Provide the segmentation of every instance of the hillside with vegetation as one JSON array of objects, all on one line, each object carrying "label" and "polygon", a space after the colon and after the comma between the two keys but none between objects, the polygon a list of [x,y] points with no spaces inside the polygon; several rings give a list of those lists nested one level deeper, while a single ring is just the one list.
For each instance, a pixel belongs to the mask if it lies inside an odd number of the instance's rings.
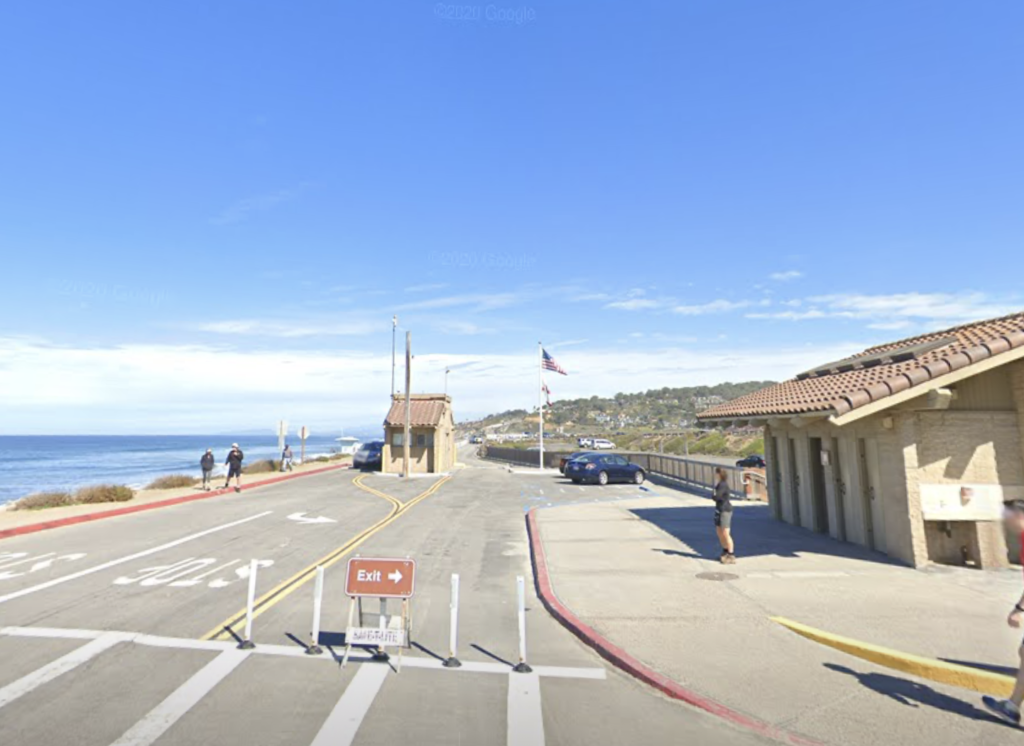
[{"label": "hillside with vegetation", "polygon": [[[743,455],[763,452],[763,442],[758,429],[718,430],[700,428],[695,415],[709,407],[726,402],[770,385],[772,381],[749,381],[705,386],[654,389],[637,393],[619,393],[611,397],[594,397],[566,400],[555,400],[545,412],[545,430],[554,448],[563,442],[568,447],[580,436],[608,437],[623,449],[663,452],[672,454]],[[537,416],[535,407],[531,412],[524,409],[510,410],[459,424],[459,430],[468,435],[477,434],[495,437],[536,432]]]}]

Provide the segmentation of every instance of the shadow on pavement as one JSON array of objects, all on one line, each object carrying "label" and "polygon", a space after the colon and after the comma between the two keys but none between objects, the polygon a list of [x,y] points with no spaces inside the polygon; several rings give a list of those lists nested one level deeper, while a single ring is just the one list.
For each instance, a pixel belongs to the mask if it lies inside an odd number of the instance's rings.
[{"label": "shadow on pavement", "polygon": [[[768,506],[740,504],[733,514],[732,533],[737,545],[737,554],[742,557],[771,556],[796,559],[805,554],[832,556],[895,566],[903,566],[882,554],[775,520]],[[693,550],[693,554],[669,550],[664,553],[687,557],[718,560],[721,550],[713,526],[714,508],[710,503],[706,506],[690,506],[632,509],[631,513],[684,543]]]},{"label": "shadow on pavement", "polygon": [[1015,678],[1017,674],[1017,668],[975,662],[944,658],[939,658],[945,662],[993,673],[1004,675]]},{"label": "shadow on pavement", "polygon": [[973,720],[995,723],[1009,727],[1015,727],[990,715],[985,711],[962,700],[943,694],[926,685],[891,675],[875,673],[860,673],[840,665],[827,663],[823,665],[829,670],[853,677],[863,686],[887,697],[903,705],[915,708],[926,706]]}]

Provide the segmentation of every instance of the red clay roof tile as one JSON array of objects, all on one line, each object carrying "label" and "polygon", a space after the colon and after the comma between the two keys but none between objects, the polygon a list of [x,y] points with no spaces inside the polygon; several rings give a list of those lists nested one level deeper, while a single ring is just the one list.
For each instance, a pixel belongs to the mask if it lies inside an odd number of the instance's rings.
[{"label": "red clay roof tile", "polygon": [[[832,372],[817,374],[829,366],[821,366],[808,373],[709,409],[698,415],[698,419],[705,420],[830,411],[842,414],[921,384],[951,371],[966,368],[984,359],[1024,345],[1024,312],[1000,318],[981,321],[872,347],[854,358],[832,364]],[[911,355],[909,359],[890,360],[886,354]]]}]

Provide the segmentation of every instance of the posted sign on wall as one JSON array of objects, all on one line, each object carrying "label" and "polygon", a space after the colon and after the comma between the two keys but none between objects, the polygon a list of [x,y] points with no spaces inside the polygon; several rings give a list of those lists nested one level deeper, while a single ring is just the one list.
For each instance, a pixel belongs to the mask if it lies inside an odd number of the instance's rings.
[{"label": "posted sign on wall", "polygon": [[346,584],[346,594],[351,597],[363,596],[368,597],[409,599],[413,596],[415,585],[415,561],[410,559],[362,558],[349,559]]},{"label": "posted sign on wall", "polygon": [[1000,520],[1004,499],[1011,499],[1005,496],[1001,485],[985,484],[920,484],[920,490],[922,511],[924,520],[939,521],[993,521]]}]

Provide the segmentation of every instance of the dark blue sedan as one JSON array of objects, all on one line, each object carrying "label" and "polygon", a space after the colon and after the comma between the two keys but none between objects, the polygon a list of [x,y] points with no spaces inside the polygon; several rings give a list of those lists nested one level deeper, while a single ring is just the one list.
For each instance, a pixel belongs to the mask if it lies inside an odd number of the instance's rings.
[{"label": "dark blue sedan", "polygon": [[565,475],[571,479],[573,483],[593,483],[604,485],[613,482],[622,482],[633,483],[638,485],[644,483],[646,476],[644,470],[637,465],[629,462],[625,457],[615,454],[603,454],[591,453],[579,457],[567,463],[565,469]]}]

